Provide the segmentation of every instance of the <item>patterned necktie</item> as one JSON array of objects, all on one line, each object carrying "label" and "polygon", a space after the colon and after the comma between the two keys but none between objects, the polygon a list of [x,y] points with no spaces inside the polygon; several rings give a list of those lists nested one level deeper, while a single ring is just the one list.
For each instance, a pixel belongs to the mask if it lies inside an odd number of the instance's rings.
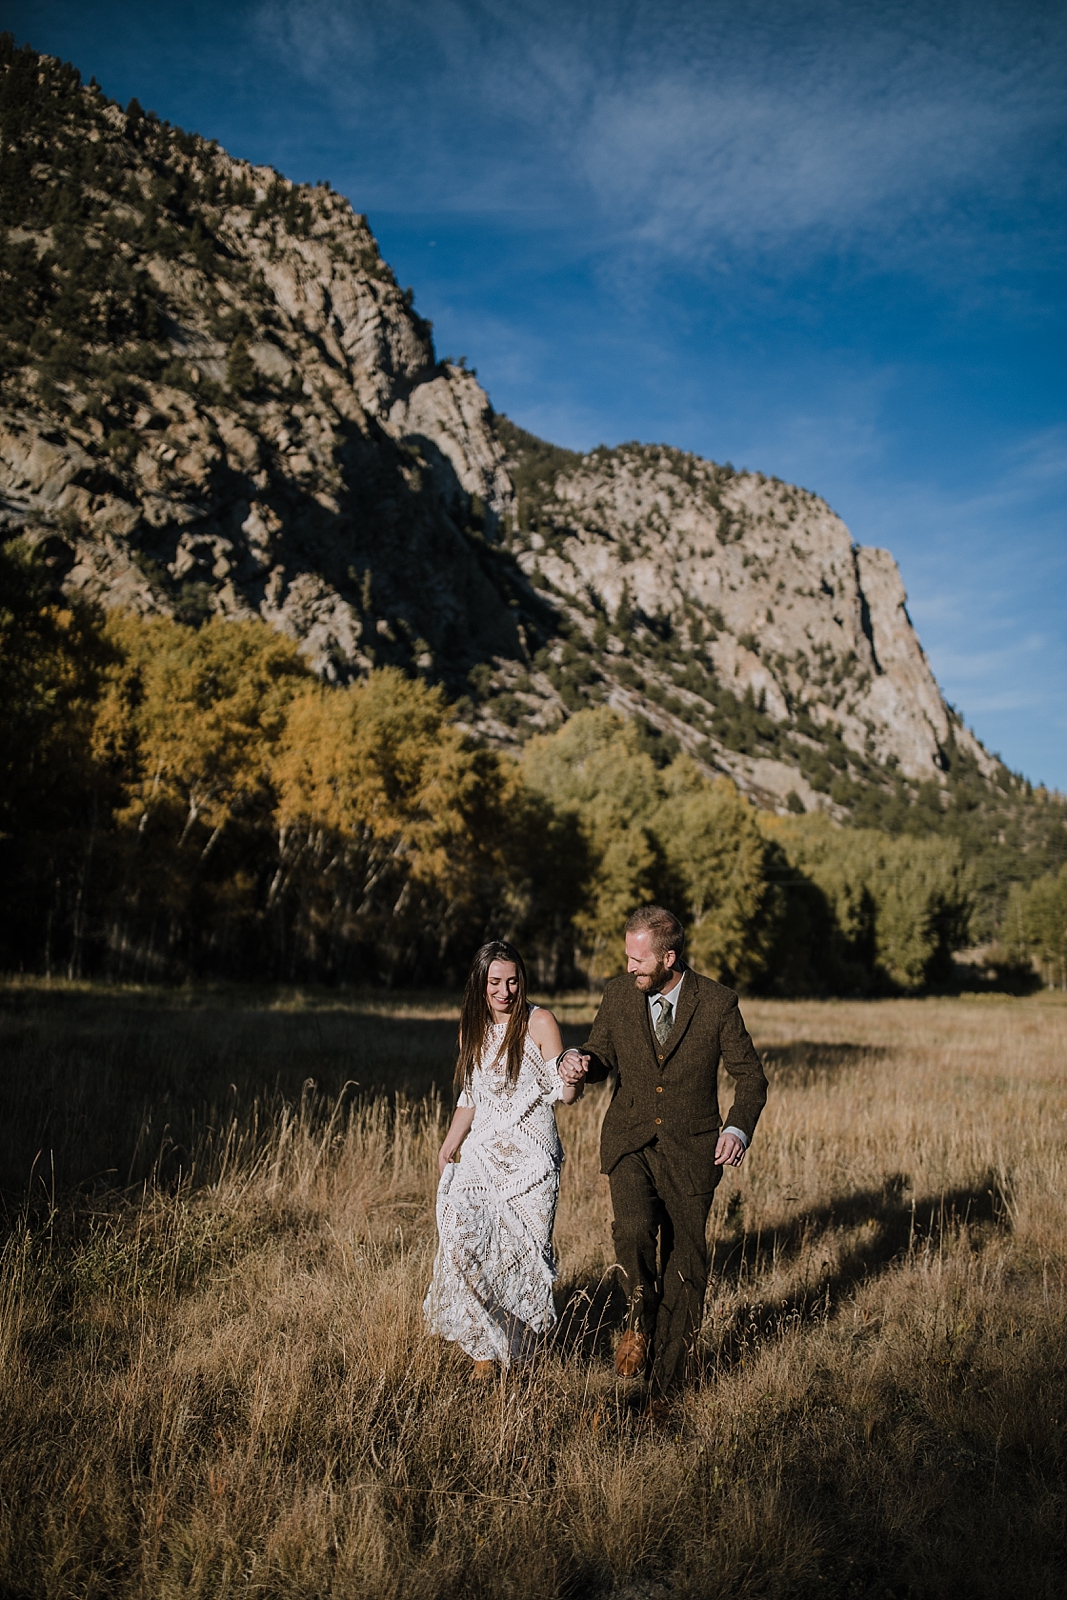
[{"label": "patterned necktie", "polygon": [[657,1040],[661,1045],[665,1045],[672,1030],[674,1020],[673,1013],[673,1008],[668,1000],[662,996],[656,996],[653,1003],[658,1007],[658,1013],[655,1023],[654,1029]]}]

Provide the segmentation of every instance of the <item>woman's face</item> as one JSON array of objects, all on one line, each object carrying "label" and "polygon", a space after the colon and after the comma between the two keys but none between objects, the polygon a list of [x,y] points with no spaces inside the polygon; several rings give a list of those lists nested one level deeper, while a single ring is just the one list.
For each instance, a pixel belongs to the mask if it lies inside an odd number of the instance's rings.
[{"label": "woman's face", "polygon": [[495,959],[489,965],[487,983],[487,1001],[492,1012],[502,1015],[508,1015],[513,1007],[519,988],[519,980],[517,968],[514,962]]}]

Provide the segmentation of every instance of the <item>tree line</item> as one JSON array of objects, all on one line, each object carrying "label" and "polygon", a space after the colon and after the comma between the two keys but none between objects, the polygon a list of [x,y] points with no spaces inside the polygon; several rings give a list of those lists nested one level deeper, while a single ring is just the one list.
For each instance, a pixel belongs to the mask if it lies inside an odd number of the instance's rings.
[{"label": "tree line", "polygon": [[1035,963],[1047,987],[1067,989],[1067,865],[1056,872],[1046,873],[1028,886],[1021,884],[1012,885],[1005,920],[1004,941],[1008,950],[1017,960]]},{"label": "tree line", "polygon": [[655,898],[676,908],[690,927],[690,958],[699,969],[752,992],[859,993],[913,990],[948,977],[953,952],[968,941],[971,898],[967,869],[957,842],[835,827],[825,816],[770,817],[682,754],[659,751],[645,729],[602,706],[580,711],[555,730],[530,739],[519,761],[470,740],[440,688],[387,667],[350,686],[325,685],[308,670],[294,643],[257,620],[190,625],[116,611],[105,616],[58,593],[41,557],[12,541],[0,550],[0,852],[3,862],[2,964],[9,969],[141,979],[197,976],[386,983],[454,982],[487,934],[517,940],[544,985],[601,979],[619,967],[622,921],[635,904]]}]

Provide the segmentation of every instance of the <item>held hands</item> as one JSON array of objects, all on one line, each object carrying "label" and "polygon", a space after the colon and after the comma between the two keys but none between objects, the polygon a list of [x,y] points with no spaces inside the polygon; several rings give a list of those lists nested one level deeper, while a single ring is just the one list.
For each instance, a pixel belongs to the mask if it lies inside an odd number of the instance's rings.
[{"label": "held hands", "polygon": [[557,1060],[556,1069],[561,1081],[572,1086],[579,1084],[585,1076],[589,1067],[591,1058],[572,1047],[563,1053]]},{"label": "held hands", "polygon": [[743,1161],[746,1151],[744,1144],[734,1134],[724,1131],[717,1141],[715,1157],[715,1164],[720,1166],[727,1165],[739,1167]]}]

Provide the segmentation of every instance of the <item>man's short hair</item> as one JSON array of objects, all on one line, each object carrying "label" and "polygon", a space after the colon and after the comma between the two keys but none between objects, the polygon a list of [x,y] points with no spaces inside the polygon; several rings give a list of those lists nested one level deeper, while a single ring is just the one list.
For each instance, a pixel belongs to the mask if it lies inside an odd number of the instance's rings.
[{"label": "man's short hair", "polygon": [[652,950],[659,960],[669,951],[673,951],[677,959],[681,959],[684,947],[685,935],[683,926],[673,913],[659,905],[648,905],[635,910],[626,922],[625,929],[626,934],[647,930],[651,936]]}]

